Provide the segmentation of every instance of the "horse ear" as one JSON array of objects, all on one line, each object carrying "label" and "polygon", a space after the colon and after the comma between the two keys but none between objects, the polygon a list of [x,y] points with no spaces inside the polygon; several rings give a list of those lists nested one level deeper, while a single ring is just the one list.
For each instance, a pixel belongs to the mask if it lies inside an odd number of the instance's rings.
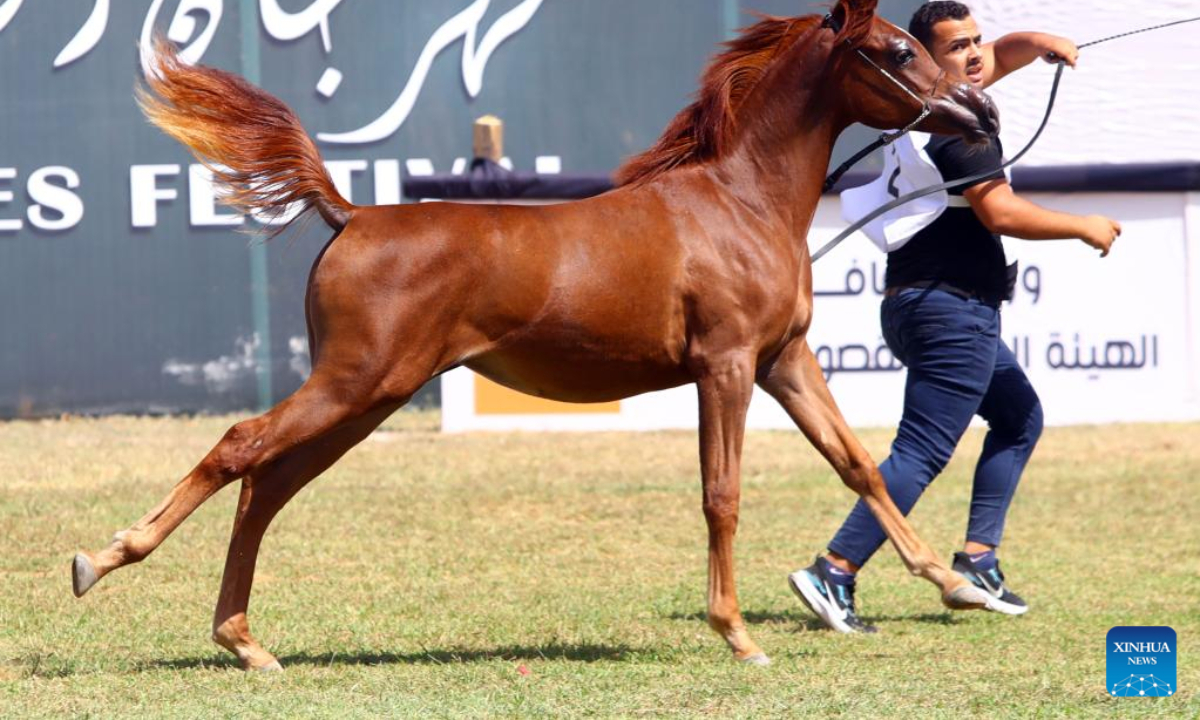
[{"label": "horse ear", "polygon": [[836,27],[840,28],[837,39],[847,43],[852,47],[857,47],[863,44],[871,33],[875,11],[879,0],[838,0],[837,4],[832,11],[832,15],[836,23]]}]

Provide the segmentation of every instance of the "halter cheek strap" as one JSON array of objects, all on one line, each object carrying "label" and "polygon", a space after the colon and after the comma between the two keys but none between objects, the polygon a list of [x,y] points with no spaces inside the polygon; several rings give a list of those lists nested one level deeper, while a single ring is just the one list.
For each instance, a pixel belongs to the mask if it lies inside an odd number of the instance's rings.
[{"label": "halter cheek strap", "polygon": [[841,232],[812,255],[810,260],[814,263],[847,238],[878,217],[897,207],[933,193],[971,184],[986,178],[1015,164],[1034,146],[1047,125],[1053,110],[1064,68],[1066,63],[1059,60],[1045,115],[1037,131],[1025,147],[1014,157],[997,168],[989,170],[966,177],[942,183],[918,190],[887,203],[868,214]]},{"label": "halter cheek strap", "polygon": [[[987,172],[947,182],[919,190],[894,200],[876,209],[843,231],[812,255],[811,262],[817,261],[848,237],[881,215],[897,207],[935,192],[969,184],[986,177],[996,171]],[[1057,68],[1046,111],[1041,124],[1027,145],[1014,157],[997,169],[1002,170],[1014,164],[1031,149],[1040,137],[1047,125],[1053,110],[1065,64],[1064,60],[1056,59]],[[1079,45],[1080,49],[1125,37],[1183,24],[1200,21],[1198,16],[1115,35]],[[874,145],[867,151],[861,152],[837,170],[826,182],[825,191],[829,190],[834,182],[852,165],[880,145]],[[840,33],[841,25],[831,14],[825,17],[822,26]],[[860,55],[874,66],[875,64],[860,51]],[[935,94],[941,75],[933,87]]]},{"label": "halter cheek strap", "polygon": [[[826,178],[822,192],[828,192],[849,169],[876,150],[889,145],[912,130],[932,113],[930,102],[919,97],[906,85],[870,58],[860,49],[855,48],[855,53],[863,60],[922,106],[918,117],[901,129],[893,132],[884,132],[872,143],[861,150],[840,166]],[[822,27],[831,29],[836,33],[840,33],[843,25],[831,14],[827,14],[822,22]],[[945,73],[944,69],[936,79],[929,95],[935,94]]]}]

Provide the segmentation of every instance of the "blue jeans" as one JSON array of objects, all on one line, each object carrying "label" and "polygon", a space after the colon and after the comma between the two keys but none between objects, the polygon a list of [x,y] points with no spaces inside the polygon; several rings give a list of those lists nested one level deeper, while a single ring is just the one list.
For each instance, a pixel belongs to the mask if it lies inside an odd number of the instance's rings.
[{"label": "blue jeans", "polygon": [[[936,289],[905,289],[883,301],[881,315],[884,338],[894,355],[908,367],[903,414],[890,456],[879,466],[891,496],[901,512],[907,515],[925,489],[946,465],[975,413],[988,421],[989,429],[975,473],[966,540],[993,546],[1000,545],[1007,511],[1023,470],[1042,432],[1043,418],[1040,401],[1010,349],[1000,340],[1000,314],[998,308]],[[828,548],[858,566],[864,565],[886,539],[885,533],[860,499]]]}]

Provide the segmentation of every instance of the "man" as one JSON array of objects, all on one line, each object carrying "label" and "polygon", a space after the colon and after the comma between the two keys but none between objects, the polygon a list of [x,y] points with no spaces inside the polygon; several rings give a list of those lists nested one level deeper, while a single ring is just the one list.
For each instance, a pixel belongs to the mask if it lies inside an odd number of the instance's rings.
[{"label": "man", "polygon": [[[995,552],[1001,541],[1006,514],[1021,474],[1042,431],[1042,411],[1038,397],[1011,352],[1000,338],[999,306],[1011,290],[1011,280],[999,234],[1030,240],[1079,239],[1106,256],[1120,231],[1119,223],[1098,215],[1084,217],[1044,209],[1015,195],[1001,171],[949,194],[949,207],[888,257],[886,288],[881,314],[884,338],[895,356],[908,367],[903,416],[889,457],[879,466],[889,491],[901,511],[907,514],[925,488],[942,471],[975,413],[990,425],[975,475],[964,551],[955,554],[952,568],[989,594],[988,610],[1017,615],[1027,612],[1027,604],[1007,586]],[[951,0],[941,0],[924,4],[913,17],[908,31],[925,46],[950,78],[982,89],[1040,57],[1074,66],[1078,52],[1070,40],[1040,33],[1016,33],[985,45],[967,6]],[[886,536],[861,500],[828,546],[830,552],[788,577],[793,591],[831,628],[844,632],[875,632],[855,614],[855,575],[882,544]],[[986,147],[972,146],[959,138],[934,135],[924,151],[945,179],[961,178],[1001,166],[1002,150],[997,136]]]}]

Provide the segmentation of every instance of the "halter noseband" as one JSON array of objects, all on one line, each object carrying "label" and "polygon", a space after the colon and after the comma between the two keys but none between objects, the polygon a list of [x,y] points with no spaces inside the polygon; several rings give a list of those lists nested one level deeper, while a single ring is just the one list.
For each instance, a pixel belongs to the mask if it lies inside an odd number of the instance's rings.
[{"label": "halter noseband", "polygon": [[[1053,58],[1057,67],[1045,114],[1037,130],[1024,148],[1012,158],[995,170],[987,170],[967,177],[945,182],[918,190],[893,200],[875,209],[845,229],[810,257],[813,264],[847,238],[875,219],[895,208],[933,193],[970,184],[989,177],[998,170],[1003,170],[1017,163],[1038,141],[1049,122],[1056,100],[1060,83],[1066,63],[1062,58]],[[1187,23],[1200,21],[1199,16],[1123,33],[1079,45],[1080,49],[1117,39]],[[841,167],[826,181],[825,192],[829,190],[834,182],[852,165],[878,147],[888,144],[884,141],[857,155]],[[840,32],[841,24],[831,15],[827,15],[821,25]],[[859,50],[859,55],[873,66],[878,67]],[[933,88],[933,94],[942,78],[940,74]],[[895,135],[899,135],[910,130],[911,126]],[[887,73],[879,68],[884,75],[896,81]]]}]

